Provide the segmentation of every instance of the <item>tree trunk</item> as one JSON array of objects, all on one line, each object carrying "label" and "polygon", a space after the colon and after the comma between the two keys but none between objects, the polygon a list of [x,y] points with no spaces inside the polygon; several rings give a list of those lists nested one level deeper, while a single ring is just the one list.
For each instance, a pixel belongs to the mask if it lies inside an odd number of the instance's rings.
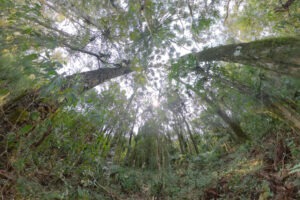
[{"label": "tree trunk", "polygon": [[221,46],[210,48],[194,54],[198,62],[224,61],[243,64],[261,68],[275,72],[281,74],[283,74],[295,77],[300,77],[300,39],[292,37],[287,37],[283,38],[274,38],[255,41],[247,43],[233,44]]},{"label": "tree trunk", "polygon": [[[36,125],[50,116],[55,113],[58,108],[62,103],[57,101],[57,97],[52,97],[49,95],[45,97],[41,95],[41,90],[37,90],[35,91],[31,91],[24,94],[0,107],[0,142],[6,138],[7,133],[17,131],[22,127],[27,126],[25,131],[25,135],[32,131]],[[82,84],[83,86],[79,92],[84,92],[110,79],[130,73],[131,71],[129,67],[125,67],[123,68],[107,68],[90,71],[72,75],[68,76],[64,78],[63,83],[60,89],[63,90],[70,88],[76,84]],[[7,149],[0,148],[0,155],[1,153],[8,150]],[[34,119],[33,114],[38,120]]]},{"label": "tree trunk", "polygon": [[233,119],[228,116],[226,112],[222,110],[218,104],[217,105],[216,100],[214,100],[210,99],[208,96],[201,97],[203,96],[195,89],[191,86],[187,84],[180,80],[178,80],[178,81],[187,86],[188,89],[190,89],[198,95],[203,100],[210,106],[215,109],[215,110],[217,114],[231,129],[234,133],[237,138],[238,141],[244,141],[248,139],[250,139],[249,138],[245,132],[242,129],[239,123]]},{"label": "tree trunk", "polygon": [[195,151],[198,156],[199,152],[197,144],[190,128],[190,126],[187,121],[182,112],[180,112],[180,114],[187,129],[187,131],[191,140]]},{"label": "tree trunk", "polygon": [[177,118],[175,121],[174,130],[177,136],[177,137],[179,144],[181,154],[185,154],[187,151],[186,152],[187,146],[186,142],[181,132],[181,128],[179,122],[178,123]]},{"label": "tree trunk", "polygon": [[223,111],[217,103],[206,96],[205,95],[204,99],[211,107],[215,109],[215,111],[220,118],[230,127],[236,136],[238,141],[244,141],[248,139],[249,139],[247,135],[242,129],[239,123],[230,117],[228,115],[225,111]]},{"label": "tree trunk", "polygon": [[84,72],[81,73],[68,76],[65,78],[66,82],[70,82],[66,84],[68,85],[64,85],[63,89],[69,88],[73,86],[75,84],[82,83],[84,87],[83,88],[82,92],[84,92],[108,80],[127,74],[132,72],[130,68],[128,67],[121,67],[119,68],[104,68],[96,70]]},{"label": "tree trunk", "polygon": [[[264,92],[262,90],[259,94],[255,95],[255,98],[260,102],[268,109],[278,117],[288,124],[292,127],[298,129],[296,130],[300,131],[300,117],[299,113],[288,105],[286,100],[274,97],[272,97]],[[254,91],[249,87],[243,84],[238,82],[234,82],[220,77],[215,77],[219,80],[226,86],[232,87],[237,90],[241,93],[246,95],[253,96]]]}]

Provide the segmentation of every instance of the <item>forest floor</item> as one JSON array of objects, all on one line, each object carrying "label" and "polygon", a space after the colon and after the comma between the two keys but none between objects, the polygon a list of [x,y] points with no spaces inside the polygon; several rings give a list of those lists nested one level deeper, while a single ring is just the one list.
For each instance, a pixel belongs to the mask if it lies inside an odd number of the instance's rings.
[{"label": "forest floor", "polygon": [[[292,171],[293,167],[299,163],[300,137],[295,134],[287,133],[289,134],[278,133],[276,134],[270,134],[255,144],[248,148],[246,144],[230,148],[227,145],[227,153],[218,156],[211,154],[202,155],[195,158],[186,158],[175,161],[172,169],[166,172],[158,172],[155,176],[153,172],[138,170],[133,171],[126,175],[127,179],[117,180],[121,187],[114,185],[115,191],[123,191],[112,199],[140,200],[177,199],[254,199],[265,200],[270,199],[281,200],[300,199],[300,174],[299,170]],[[134,179],[129,178],[134,174]],[[137,187],[133,184],[140,184]],[[139,180],[136,183],[135,178]]]},{"label": "forest floor", "polygon": [[[300,199],[300,136],[292,132],[283,131],[281,132],[271,132],[259,140],[238,144],[220,143],[219,148],[213,148],[213,151],[202,153],[196,156],[174,155],[170,158],[171,162],[168,169],[160,170],[126,167],[110,163],[107,167],[103,177],[94,185],[85,185],[84,178],[76,177],[76,173],[65,175],[66,179],[70,179],[75,186],[83,188],[88,188],[90,193],[95,192],[99,196],[80,198],[75,199],[132,200],[182,200],[237,199],[248,199],[267,200],[271,199],[280,200],[295,200]],[[57,192],[54,196],[47,195],[36,198],[32,195],[24,197],[27,191],[35,189],[37,194],[43,187],[50,191],[56,191],[63,186],[64,182],[59,178],[53,178],[51,174],[44,170],[40,169],[39,171],[33,172],[28,175],[30,179],[35,181],[32,187],[20,186],[15,186],[19,181],[12,181],[7,190],[12,189],[4,199],[67,199],[60,196],[61,192]],[[15,191],[21,190],[17,188],[25,188],[23,192],[15,198]],[[39,188],[37,183],[42,184]]]},{"label": "forest floor", "polygon": [[[291,148],[286,143],[285,139],[281,138],[277,138],[270,134],[268,137],[264,138],[261,144],[253,147],[249,153],[244,154],[247,161],[243,163],[238,163],[229,155],[223,158],[226,160],[227,166],[222,166],[229,171],[218,178],[218,179],[215,183],[205,189],[203,199],[245,199],[240,197],[246,197],[250,199],[257,199],[261,200],[268,199],[284,200],[291,199],[300,199],[300,180],[299,182],[300,173],[290,173],[291,166],[294,166],[299,160],[293,158]],[[290,144],[297,145],[298,149],[300,142],[299,137],[290,137],[289,140]],[[233,166],[233,170],[230,171],[228,166]]]}]

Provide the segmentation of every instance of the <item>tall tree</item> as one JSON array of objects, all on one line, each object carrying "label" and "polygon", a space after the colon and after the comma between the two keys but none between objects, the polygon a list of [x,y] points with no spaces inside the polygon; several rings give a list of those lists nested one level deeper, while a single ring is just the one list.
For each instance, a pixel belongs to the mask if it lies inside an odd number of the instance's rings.
[{"label": "tall tree", "polygon": [[195,59],[199,62],[203,62],[222,61],[243,64],[268,70],[274,72],[278,73],[278,77],[283,74],[295,77],[300,77],[300,39],[296,37],[284,37],[282,38],[273,38],[255,41],[247,43],[232,44],[205,49],[203,51],[185,56],[195,56]]},{"label": "tall tree", "polygon": [[214,79],[221,82],[223,86],[228,87],[232,87],[232,88],[237,90],[242,94],[253,97],[257,100],[255,101],[261,102],[265,107],[267,109],[281,119],[292,127],[298,129],[296,130],[300,131],[300,116],[295,107],[294,103],[288,99],[284,99],[286,98],[272,96],[264,91],[256,92],[248,86],[240,82],[234,81],[232,81],[220,76],[215,76]]}]

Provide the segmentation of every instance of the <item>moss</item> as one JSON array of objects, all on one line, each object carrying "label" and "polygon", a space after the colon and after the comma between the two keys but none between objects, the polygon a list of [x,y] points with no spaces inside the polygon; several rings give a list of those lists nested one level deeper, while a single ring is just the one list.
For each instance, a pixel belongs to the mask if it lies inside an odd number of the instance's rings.
[{"label": "moss", "polygon": [[287,45],[290,44],[291,46],[295,46],[295,44],[299,44],[300,42],[300,38],[298,37],[277,37],[275,38],[268,38],[256,41],[249,43],[251,48],[256,49],[266,49],[266,47],[274,47],[283,45]]}]

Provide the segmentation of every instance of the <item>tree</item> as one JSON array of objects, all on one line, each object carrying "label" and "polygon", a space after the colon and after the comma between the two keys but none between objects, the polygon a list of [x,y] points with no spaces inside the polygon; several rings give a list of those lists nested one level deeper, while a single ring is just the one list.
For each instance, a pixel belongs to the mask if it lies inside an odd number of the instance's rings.
[{"label": "tree", "polygon": [[237,139],[237,141],[244,141],[248,139],[250,139],[249,138],[245,132],[242,129],[239,123],[235,120],[228,116],[228,115],[225,111],[221,109],[220,105],[218,105],[216,98],[215,99],[212,93],[207,91],[207,93],[205,94],[201,94],[198,90],[200,89],[198,88],[194,88],[190,85],[187,84],[180,80],[178,80],[179,82],[183,84],[189,89],[196,93],[198,97],[199,97],[204,101],[211,107],[215,110],[215,112],[231,129],[234,133]]},{"label": "tree", "polygon": [[[122,188],[121,193],[132,193],[125,189],[137,183],[127,172],[129,167],[158,169],[161,181],[146,187],[153,193],[161,193],[162,189],[168,187],[168,179],[176,184],[173,178],[180,174],[190,178],[204,164],[211,167],[218,162],[208,163],[210,159],[221,160],[223,155],[223,144],[231,143],[232,139],[243,141],[261,136],[268,127],[256,134],[250,127],[265,123],[255,119],[257,112],[251,110],[260,102],[259,106],[277,120],[259,114],[259,119],[266,118],[272,129],[278,125],[293,129],[300,129],[299,106],[296,102],[298,91],[291,91],[296,95],[291,99],[291,94],[286,98],[282,88],[278,93],[266,90],[252,81],[259,72],[284,80],[295,90],[299,87],[290,76],[300,78],[299,36],[282,35],[270,28],[277,26],[283,13],[273,13],[277,0],[271,2],[254,0],[234,2],[244,5],[241,14],[237,8],[234,14],[243,15],[242,19],[232,19],[231,10],[233,1],[227,0],[226,23],[234,23],[232,32],[240,32],[255,41],[244,43],[234,43],[245,39],[241,37],[231,38],[232,42],[223,40],[228,31],[214,31],[223,22],[221,8],[225,1],[213,0],[200,0],[188,1],[172,0],[165,2],[157,0],[104,1],[68,0],[35,0],[17,1],[7,0],[0,3],[2,10],[0,24],[1,31],[0,62],[0,165],[1,191],[5,199],[22,198],[104,199],[102,193],[114,199],[114,193],[101,185],[110,185],[112,190]],[[294,21],[287,19],[290,34],[297,31],[298,25],[297,1],[285,1],[281,7],[291,9],[290,14]],[[130,73],[137,69],[133,77],[129,76],[124,82],[101,86],[101,92],[90,89],[110,79]],[[61,77],[56,70],[64,68],[64,64],[89,71]],[[213,36],[215,32],[225,45],[201,49]],[[192,179],[181,185],[196,185],[191,190],[202,188],[202,181]],[[165,58],[175,58],[171,68],[161,60]],[[259,40],[263,32],[273,34],[274,38]],[[270,15],[255,24],[250,16],[257,17]],[[231,67],[215,61],[243,64]],[[177,168],[176,163],[184,163],[184,170]],[[248,27],[254,29],[255,35],[246,32]],[[168,71],[174,80],[166,81]],[[159,103],[152,104],[153,98],[158,98]],[[164,192],[172,194],[175,187]],[[254,73],[246,76],[248,68]],[[277,116],[286,123],[278,123]],[[255,7],[261,7],[258,16]],[[278,15],[276,23],[270,20]],[[265,24],[275,24],[264,29]],[[223,164],[231,162],[230,156]],[[163,178],[164,171],[170,178]],[[170,199],[182,199],[172,195]],[[277,89],[269,83],[271,90]],[[231,150],[225,146],[226,154]],[[289,142],[291,147],[297,143]],[[178,56],[187,52],[186,56]],[[251,145],[255,140],[246,144]]]},{"label": "tree", "polygon": [[[45,120],[54,116],[59,107],[64,104],[64,101],[60,101],[58,97],[58,92],[49,91],[50,93],[42,96],[43,90],[41,89],[27,92],[13,100],[8,102],[1,107],[0,122],[1,146],[0,150],[1,154],[0,162],[2,167],[8,165],[7,161],[8,157],[6,156],[11,150],[5,145],[7,138],[7,134],[11,132],[16,132],[23,127],[25,128],[25,135],[34,130],[38,124]],[[112,68],[102,69],[71,75],[66,77],[61,81],[64,83],[57,88],[62,92],[79,84],[79,90],[76,92],[82,93],[110,79],[130,73],[132,71],[128,66],[123,68]],[[47,132],[45,132],[40,140],[33,145],[38,147],[51,133],[52,129],[50,125]],[[55,94],[55,97],[51,96]]]},{"label": "tree", "polygon": [[[127,163],[132,166],[145,168],[152,169],[156,169],[160,170],[168,166],[168,146],[166,142],[166,138],[164,134],[161,133],[160,125],[155,121],[147,121],[139,130],[135,138],[134,143],[133,149],[129,152]],[[166,145],[161,145],[164,144]]]},{"label": "tree", "polygon": [[205,49],[200,52],[192,54],[198,62],[203,62],[222,61],[242,64],[260,68],[265,69],[272,72],[276,72],[279,76],[283,74],[295,77],[300,77],[300,63],[299,59],[300,53],[300,39],[296,37],[288,37],[284,38],[273,38],[255,41],[247,43],[232,44]]},{"label": "tree", "polygon": [[219,81],[226,87],[232,87],[232,88],[237,90],[241,93],[248,96],[254,96],[255,100],[262,103],[265,107],[267,109],[292,127],[296,128],[299,132],[300,130],[300,118],[299,113],[295,109],[296,105],[291,101],[287,99],[279,97],[275,97],[270,95],[263,91],[260,91],[258,94],[254,95],[252,94],[256,93],[248,86],[242,83],[235,81],[231,81],[223,77],[218,76],[214,78]]},{"label": "tree", "polygon": [[[49,114],[55,112],[59,106],[57,97],[54,99],[48,96],[40,96],[40,90],[28,92],[13,100],[8,102],[2,107],[0,129],[0,133],[3,134],[10,131],[17,130],[21,124],[25,121],[28,123],[27,119],[22,118],[25,114],[29,112],[36,112],[45,119]],[[77,84],[79,84],[81,88],[78,92],[81,93],[86,91],[110,79],[130,73],[132,71],[128,66],[123,68],[112,68],[100,69],[92,71],[84,72],[68,76],[62,79],[63,84],[60,86],[59,90],[63,92],[65,90],[72,87]],[[50,113],[39,113],[45,111],[46,110]],[[47,102],[47,97],[48,99],[51,102]]]}]

